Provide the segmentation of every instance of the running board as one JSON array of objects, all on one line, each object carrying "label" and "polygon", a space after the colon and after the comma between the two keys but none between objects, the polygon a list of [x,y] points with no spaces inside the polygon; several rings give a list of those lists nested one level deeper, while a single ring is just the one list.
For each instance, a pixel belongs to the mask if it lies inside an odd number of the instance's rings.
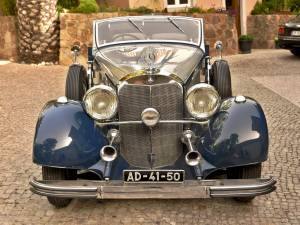
[{"label": "running board", "polygon": [[131,183],[125,183],[122,181],[111,181],[69,180],[58,180],[54,181],[47,180],[39,181],[34,178],[30,183],[32,192],[44,196],[71,198],[87,198],[110,199],[182,199],[203,198],[226,197],[250,197],[267,194],[275,190],[276,181],[272,178],[264,179],[231,179],[209,180],[187,180],[182,183],[151,183],[147,184]]}]

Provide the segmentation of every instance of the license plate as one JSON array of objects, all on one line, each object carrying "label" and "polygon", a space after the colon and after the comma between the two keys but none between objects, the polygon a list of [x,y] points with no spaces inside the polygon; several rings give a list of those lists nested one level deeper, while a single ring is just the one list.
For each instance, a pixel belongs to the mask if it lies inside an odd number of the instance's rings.
[{"label": "license plate", "polygon": [[183,182],[184,180],[184,170],[124,170],[123,172],[123,176],[124,182],[132,183],[160,183],[158,182],[165,183],[174,183]]},{"label": "license plate", "polygon": [[300,36],[300,31],[292,31],[291,34],[293,36]]}]

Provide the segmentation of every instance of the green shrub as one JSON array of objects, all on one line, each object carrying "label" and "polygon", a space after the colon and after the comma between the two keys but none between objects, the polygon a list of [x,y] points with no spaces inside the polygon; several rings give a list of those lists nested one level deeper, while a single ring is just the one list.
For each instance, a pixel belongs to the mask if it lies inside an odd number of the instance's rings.
[{"label": "green shrub", "polygon": [[16,0],[0,0],[0,11],[5,15],[3,16],[16,15]]},{"label": "green shrub", "polygon": [[255,38],[251,35],[241,35],[239,38],[240,41],[253,41],[254,39]]},{"label": "green shrub", "polygon": [[208,13],[216,13],[216,9],[214,8],[210,8],[205,11]]},{"label": "green shrub", "polygon": [[100,5],[99,8],[99,12],[118,12],[119,10],[119,8],[113,6],[109,6],[108,8],[108,6]]},{"label": "green shrub", "polygon": [[142,14],[149,14],[155,12],[151,9],[143,6],[136,8],[129,8],[123,9],[123,11],[130,12],[134,12]]},{"label": "green shrub", "polygon": [[192,8],[188,8],[188,13],[204,13],[204,10],[202,8],[196,7],[190,7]]},{"label": "green shrub", "polygon": [[99,8],[97,2],[94,0],[80,0],[80,3],[78,7],[71,8],[70,11],[72,13],[95,13],[99,11]]},{"label": "green shrub", "polygon": [[80,2],[80,0],[57,0],[57,8],[62,8],[69,9],[74,8],[79,6]]},{"label": "green shrub", "polygon": [[285,2],[284,0],[264,0],[261,2],[257,2],[254,7],[251,13],[252,15],[265,14],[270,14],[278,12],[284,10]]},{"label": "green shrub", "polygon": [[300,11],[300,0],[289,0],[288,5],[289,8],[291,12],[294,12],[299,13]]}]

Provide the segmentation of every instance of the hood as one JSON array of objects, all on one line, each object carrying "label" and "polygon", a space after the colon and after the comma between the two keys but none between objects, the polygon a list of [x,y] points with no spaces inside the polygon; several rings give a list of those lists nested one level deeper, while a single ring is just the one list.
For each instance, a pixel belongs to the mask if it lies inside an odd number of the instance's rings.
[{"label": "hood", "polygon": [[113,83],[117,85],[121,82],[135,76],[145,75],[150,73],[155,75],[156,74],[175,77],[183,83],[188,79],[204,55],[203,51],[196,47],[178,44],[152,44],[149,43],[145,44],[135,44],[112,46],[99,50],[96,54],[95,59],[103,65],[104,65],[107,74],[113,82]]}]

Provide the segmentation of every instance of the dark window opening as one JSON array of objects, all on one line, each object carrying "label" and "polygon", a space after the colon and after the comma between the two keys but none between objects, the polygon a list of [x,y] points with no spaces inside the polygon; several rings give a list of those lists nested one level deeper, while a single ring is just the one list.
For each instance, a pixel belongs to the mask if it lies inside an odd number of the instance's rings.
[{"label": "dark window opening", "polygon": [[227,9],[232,9],[233,7],[233,1],[231,0],[226,0],[226,9],[229,10]]},{"label": "dark window opening", "polygon": [[175,0],[169,0],[167,1],[168,5],[175,5]]},{"label": "dark window opening", "polygon": [[180,0],[180,2],[179,0],[180,4],[188,4],[188,0]]}]

